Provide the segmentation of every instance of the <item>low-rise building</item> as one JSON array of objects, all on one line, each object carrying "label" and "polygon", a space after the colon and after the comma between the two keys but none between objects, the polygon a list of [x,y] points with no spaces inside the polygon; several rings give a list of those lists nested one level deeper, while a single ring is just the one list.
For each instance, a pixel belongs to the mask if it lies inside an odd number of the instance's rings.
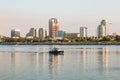
[{"label": "low-rise building", "polygon": [[80,37],[87,37],[87,29],[89,28],[85,27],[80,27]]},{"label": "low-rise building", "polygon": [[60,30],[57,32],[57,37],[65,38],[63,37],[65,37],[65,33],[67,32]]},{"label": "low-rise building", "polygon": [[80,33],[66,33],[65,37],[69,38],[80,37]]}]

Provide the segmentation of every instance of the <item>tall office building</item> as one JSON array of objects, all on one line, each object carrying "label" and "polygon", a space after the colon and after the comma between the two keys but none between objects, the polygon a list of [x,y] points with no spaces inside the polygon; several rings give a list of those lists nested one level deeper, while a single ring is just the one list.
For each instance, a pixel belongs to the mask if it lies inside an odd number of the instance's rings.
[{"label": "tall office building", "polygon": [[26,35],[26,36],[30,36],[35,37],[36,33],[35,32],[35,28],[31,28],[27,34]]},{"label": "tall office building", "polygon": [[87,27],[80,27],[80,37],[87,37]]},{"label": "tall office building", "polygon": [[60,25],[59,20],[55,18],[51,18],[49,21],[49,34],[50,38],[56,38],[57,34],[57,31],[59,31]]},{"label": "tall office building", "polygon": [[35,30],[35,37],[38,38],[39,38],[39,29],[37,27]]},{"label": "tall office building", "polygon": [[102,20],[100,25],[97,27],[97,31],[98,37],[108,36],[106,35],[108,35],[108,31],[107,24],[106,20]]},{"label": "tall office building", "polygon": [[47,36],[47,32],[45,28],[31,28],[27,34],[26,33],[26,37],[37,38],[42,38],[42,39],[46,37]]},{"label": "tall office building", "polygon": [[20,36],[20,30],[18,29],[12,29],[11,32],[11,38],[19,38]]},{"label": "tall office building", "polygon": [[47,36],[47,32],[45,28],[39,28],[39,38],[43,39]]}]

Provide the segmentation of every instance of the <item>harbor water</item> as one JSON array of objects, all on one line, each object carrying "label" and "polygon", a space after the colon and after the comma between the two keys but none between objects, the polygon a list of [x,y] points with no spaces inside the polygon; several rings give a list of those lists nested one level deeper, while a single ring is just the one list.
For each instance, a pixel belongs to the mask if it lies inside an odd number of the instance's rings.
[{"label": "harbor water", "polygon": [[[118,45],[54,45],[56,46],[52,45],[0,45],[0,80],[120,80],[120,46]],[[64,51],[64,55],[49,55],[49,53],[48,53],[53,47],[57,47]]]}]

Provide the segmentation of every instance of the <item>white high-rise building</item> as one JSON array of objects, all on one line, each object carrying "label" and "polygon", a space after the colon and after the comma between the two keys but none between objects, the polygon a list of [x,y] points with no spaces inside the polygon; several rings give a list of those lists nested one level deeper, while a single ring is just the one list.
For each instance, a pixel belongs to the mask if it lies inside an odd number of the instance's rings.
[{"label": "white high-rise building", "polygon": [[39,38],[39,29],[37,27],[35,30],[35,37],[38,38]]},{"label": "white high-rise building", "polygon": [[39,38],[43,39],[47,36],[47,32],[45,28],[39,28]]},{"label": "white high-rise building", "polygon": [[20,36],[20,29],[12,29],[11,32],[11,38],[19,38]]},{"label": "white high-rise building", "polygon": [[97,31],[98,37],[103,37],[108,35],[108,29],[106,20],[102,20],[100,25],[97,27]]},{"label": "white high-rise building", "polygon": [[45,28],[31,28],[29,32],[30,33],[27,33],[26,37],[37,38],[41,38],[42,39],[46,37],[47,36],[47,32]]},{"label": "white high-rise building", "polygon": [[87,27],[80,27],[80,37],[87,37]]}]

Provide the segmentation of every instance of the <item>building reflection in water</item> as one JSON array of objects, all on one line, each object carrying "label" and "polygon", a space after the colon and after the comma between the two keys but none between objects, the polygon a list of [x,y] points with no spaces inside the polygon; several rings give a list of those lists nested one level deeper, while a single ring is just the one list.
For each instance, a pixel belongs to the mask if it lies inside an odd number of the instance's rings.
[{"label": "building reflection in water", "polygon": [[[36,69],[36,71],[44,70],[43,71],[45,72],[47,68],[48,67],[50,68],[48,69],[50,73],[50,75],[51,73],[53,77],[59,74],[60,72],[59,73],[60,69],[60,62],[62,59],[62,57],[58,55],[58,56],[53,55],[49,55],[45,53],[38,53],[23,54],[15,53],[11,53],[11,68],[12,72],[19,71],[20,66],[24,66],[31,65],[32,67],[32,69]],[[77,59],[79,59],[76,61],[82,61],[80,62],[81,64],[79,65],[82,65],[84,69],[85,68],[90,66],[91,67],[99,67],[103,69],[104,70],[101,70],[106,72],[109,66],[108,61],[109,56],[109,52],[108,47],[92,48],[90,48],[84,47],[80,49],[80,54],[77,54],[77,58],[75,54],[74,54]],[[45,52],[45,48],[43,48],[42,47],[42,52]],[[48,58],[49,60],[49,66],[48,66],[46,67],[47,64],[45,63],[48,63]],[[66,53],[66,57],[68,55],[68,56],[73,54],[67,54]],[[37,50],[41,50],[41,49],[37,48]],[[26,59],[26,64],[25,62]],[[25,65],[22,65],[23,64]]]},{"label": "building reflection in water", "polygon": [[[93,66],[96,67],[98,63],[98,66],[101,66],[102,68],[107,70],[108,66],[108,60],[109,54],[108,56],[109,51],[107,47],[95,48],[89,48],[83,47],[85,48],[81,48],[80,52],[81,58],[80,56],[81,59],[79,60],[83,62],[81,62],[83,66],[84,69],[85,67],[86,69],[87,65],[89,66]],[[98,61],[95,60],[98,59]]]},{"label": "building reflection in water", "polygon": [[59,68],[60,60],[60,56],[58,55],[49,55],[49,68],[50,72],[52,75],[52,77],[56,77],[54,76],[58,75],[59,71],[60,71]]},{"label": "building reflection in water", "polygon": [[48,56],[46,53],[44,53],[46,49],[45,47],[40,48],[38,47],[36,48],[37,52],[38,53],[35,53],[31,54],[31,60],[32,58],[31,62],[33,62],[33,64],[36,70],[35,70],[38,74],[40,70],[45,71],[46,69],[46,65],[48,58],[47,60]]},{"label": "building reflection in water", "polygon": [[[42,53],[44,54],[40,53],[30,53],[26,54],[22,53],[23,54],[19,53],[21,54],[17,53],[11,53],[11,68],[12,74],[20,73],[20,72],[28,69],[36,71],[36,72],[38,75],[40,70],[45,71],[46,69],[45,70],[46,66],[45,68],[46,65],[46,61],[49,60],[45,58],[47,57],[46,54]],[[22,68],[23,67],[25,68]]]},{"label": "building reflection in water", "polygon": [[46,51],[45,50],[44,46],[40,53],[36,52],[38,53],[35,53],[35,61],[36,59],[35,63],[36,61],[36,66],[39,66],[41,63],[43,67],[46,61],[46,54],[42,52]]},{"label": "building reflection in water", "polygon": [[20,63],[20,54],[18,53],[11,53],[11,64],[10,68],[11,66],[11,70],[13,73],[17,73],[18,70],[19,72],[19,67],[21,66]]},{"label": "building reflection in water", "polygon": [[15,53],[11,53],[11,70],[14,74],[15,72],[15,64],[16,66],[15,61]]},{"label": "building reflection in water", "polygon": [[109,51],[107,47],[102,47],[104,48],[100,48],[98,52],[98,62],[99,62],[98,66],[100,67],[101,65],[102,71],[102,72],[106,74],[107,72],[108,74],[108,70],[109,64],[107,63],[109,63],[108,59],[109,61],[108,56],[109,58]]},{"label": "building reflection in water", "polygon": [[83,67],[85,68],[87,64],[87,50],[85,46],[84,48],[82,48],[80,52],[81,54],[81,60],[82,62],[80,63],[83,63]]},{"label": "building reflection in water", "polygon": [[106,47],[102,48],[101,47],[99,51],[98,52],[98,59],[100,63],[100,66],[101,64],[104,68],[108,68],[108,48]]},{"label": "building reflection in water", "polygon": [[108,68],[108,52],[109,52],[107,47],[103,48],[103,66],[104,68]]}]

